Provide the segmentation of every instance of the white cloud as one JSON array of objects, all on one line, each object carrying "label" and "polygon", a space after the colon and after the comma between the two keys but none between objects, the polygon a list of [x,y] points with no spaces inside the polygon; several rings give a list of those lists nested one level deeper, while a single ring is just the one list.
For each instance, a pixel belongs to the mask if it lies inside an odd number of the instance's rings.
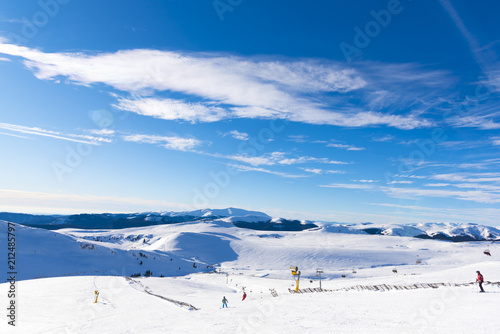
[{"label": "white cloud", "polygon": [[[312,124],[324,124],[349,127],[361,127],[382,125],[405,129],[431,126],[432,122],[412,113],[405,115],[368,111],[362,106],[346,106],[347,93],[360,91],[360,95],[382,84],[397,87],[423,86],[436,88],[448,79],[443,72],[422,70],[408,64],[398,65],[367,63],[357,69],[347,67],[342,63],[314,60],[274,61],[255,58],[199,53],[187,53],[151,50],[128,50],[111,53],[90,54],[80,53],[47,53],[22,46],[7,44],[4,39],[0,44],[0,53],[23,58],[27,67],[35,72],[36,77],[43,80],[59,80],[60,76],[66,77],[69,82],[87,86],[98,83],[102,83],[121,91],[137,95],[135,99],[119,98],[115,107],[151,117],[172,120],[184,120],[192,122],[211,122],[233,118],[277,118]],[[179,100],[151,97],[157,90],[185,94]],[[331,96],[324,99],[325,93],[335,93],[334,104],[330,103]],[[194,99],[202,102],[186,102]]]},{"label": "white cloud", "polygon": [[300,169],[310,173],[315,174],[321,175],[322,174],[342,174],[346,173],[344,171],[334,170],[325,170],[317,168],[305,168],[301,167]]},{"label": "white cloud", "polygon": [[353,146],[353,145],[342,144],[334,143],[330,143],[326,145],[328,146],[326,147],[331,147],[345,149],[348,151],[360,151],[365,149],[365,148]]},{"label": "white cloud", "polygon": [[303,143],[307,142],[307,136],[303,135],[289,135],[288,137],[290,141],[296,142],[299,143]]},{"label": "white cloud", "polygon": [[467,141],[446,141],[435,144],[441,149],[460,150],[467,149],[471,149],[481,147],[490,144],[490,143],[484,140],[480,140],[476,141],[469,140]]},{"label": "white cloud", "polygon": [[236,130],[233,130],[228,133],[224,134],[223,136],[229,135],[235,139],[243,141],[245,141],[249,140],[249,135],[246,133],[240,132]]},{"label": "white cloud", "polygon": [[88,132],[94,134],[94,135],[105,136],[112,136],[115,134],[115,130],[107,129],[89,129]]},{"label": "white cloud", "polygon": [[197,103],[190,103],[178,100],[168,99],[146,98],[128,99],[120,98],[114,106],[119,109],[136,113],[140,115],[149,116],[156,118],[167,120],[184,120],[192,122],[215,122],[227,118],[227,112],[222,108],[212,105]]},{"label": "white cloud", "polygon": [[11,60],[7,58],[0,57],[0,61],[10,62]]},{"label": "white cloud", "polygon": [[293,158],[287,158],[277,161],[278,164],[285,165],[299,164],[308,163],[315,163],[334,164],[342,165],[344,164],[348,164],[348,163],[340,161],[332,160],[325,158],[318,158],[306,156],[301,156],[303,157]]},{"label": "white cloud", "polygon": [[383,187],[380,189],[392,197],[409,199],[420,197],[456,198],[455,199],[484,203],[500,203],[500,194],[486,191],[475,190],[473,191],[463,191],[439,189],[429,189],[407,188]]},{"label": "white cloud", "polygon": [[185,138],[174,136],[158,136],[152,135],[134,134],[132,135],[123,136],[123,139],[126,141],[138,143],[159,144],[168,149],[174,150],[187,151],[192,149],[197,146],[201,145],[202,142],[196,139],[192,138]]},{"label": "white cloud", "polygon": [[428,183],[430,184],[426,184],[423,186],[432,187],[446,187],[451,185],[447,183]]},{"label": "white cloud", "polygon": [[221,156],[219,157],[224,157],[231,160],[242,162],[255,166],[266,165],[275,165],[276,163],[276,159],[275,157],[271,155],[261,156],[256,156],[236,155],[231,155],[227,156]]},{"label": "white cloud", "polygon": [[[426,218],[435,221],[447,221],[456,220],[463,221],[468,223],[473,222],[480,222],[489,224],[493,226],[498,225],[498,217],[500,214],[500,209],[494,208],[447,208],[441,207],[437,208],[409,205],[402,205],[391,203],[369,203],[372,205],[382,206],[392,208],[404,209],[401,213],[407,217],[412,214],[418,214],[420,223],[426,219]],[[406,219],[404,223],[409,222]]]},{"label": "white cloud", "polygon": [[10,133],[0,132],[1,135],[5,135],[19,138],[28,139],[32,139],[29,137],[23,136]]},{"label": "white cloud", "polygon": [[109,143],[112,141],[108,138],[98,137],[85,135],[65,134],[55,131],[48,130],[37,127],[30,127],[12,124],[4,123],[0,123],[0,129],[2,129],[18,133],[30,134],[33,135],[53,138],[62,140],[82,143],[94,145],[99,145],[102,143]]},{"label": "white cloud", "polygon": [[318,169],[304,168],[300,168],[307,172],[315,174],[323,174],[324,171],[322,169]]},{"label": "white cloud", "polygon": [[240,172],[259,172],[276,175],[287,178],[300,178],[307,177],[304,175],[297,175],[280,172],[275,171],[271,171],[271,170],[258,167],[253,167],[249,166],[241,165],[230,164],[229,166]]},{"label": "white cloud", "polygon": [[429,177],[432,179],[452,182],[468,182],[472,183],[483,182],[500,182],[500,173],[448,173],[446,174],[436,174]]},{"label": "white cloud", "polygon": [[228,155],[210,154],[217,157],[224,158],[241,162],[245,162],[254,166],[265,165],[290,165],[310,163],[338,164],[347,164],[346,162],[336,161],[325,158],[318,158],[306,156],[287,158],[287,153],[281,152],[273,152],[258,156],[253,156],[237,154],[235,155]]},{"label": "white cloud", "polygon": [[462,127],[469,127],[478,128],[484,130],[495,130],[500,129],[500,123],[496,122],[492,117],[492,115],[469,115],[467,116],[462,115],[448,118],[447,121],[452,126],[461,128]]},{"label": "white cloud", "polygon": [[394,140],[396,138],[392,135],[384,135],[386,136],[378,137],[373,137],[372,140],[376,142],[389,142]]},{"label": "white cloud", "polygon": [[373,185],[369,184],[354,184],[336,183],[331,183],[333,184],[320,185],[320,187],[333,188],[353,189],[370,190],[375,189],[377,188]]},{"label": "white cloud", "polygon": [[410,184],[414,183],[412,181],[404,180],[399,181],[397,180],[392,180],[394,181],[390,181],[389,184]]},{"label": "white cloud", "polygon": [[177,210],[181,209],[192,210],[196,208],[180,203],[176,203],[155,199],[86,195],[26,191],[6,189],[0,189],[0,200],[2,204],[2,210],[6,210],[14,212],[26,212],[56,214],[101,213],[115,212],[119,213],[130,212],[158,211],[159,209],[166,210]]},{"label": "white cloud", "polygon": [[427,177],[423,176],[415,175],[399,174],[394,175],[397,177],[406,178],[420,179],[424,179]]}]

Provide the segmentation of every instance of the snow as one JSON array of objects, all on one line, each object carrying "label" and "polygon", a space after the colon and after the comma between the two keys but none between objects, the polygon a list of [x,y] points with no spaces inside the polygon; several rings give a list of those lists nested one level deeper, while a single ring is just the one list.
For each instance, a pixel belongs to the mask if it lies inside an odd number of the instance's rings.
[{"label": "snow", "polygon": [[184,216],[201,217],[241,217],[250,216],[259,217],[263,220],[269,220],[272,218],[266,214],[262,212],[254,211],[250,211],[242,209],[234,208],[227,208],[225,209],[204,209],[192,211],[176,212],[162,212],[160,215],[170,217]]},{"label": "snow", "polygon": [[[297,232],[275,231],[258,231],[240,228],[228,223],[226,217],[212,220],[114,230],[90,230],[68,229],[50,231],[16,225],[18,286],[18,319],[16,329],[9,326],[5,317],[0,323],[0,333],[303,333],[388,333],[449,333],[490,332],[500,326],[498,301],[500,290],[499,285],[485,284],[486,294],[478,294],[476,285],[382,291],[347,290],[356,285],[404,285],[428,283],[472,283],[475,279],[475,271],[480,269],[487,281],[500,282],[500,248],[498,244],[487,242],[451,242],[408,237],[417,229],[428,232],[433,228],[456,235],[463,232],[484,234],[485,229],[480,226],[424,225],[420,226],[390,225],[383,226],[388,235],[369,235],[359,229],[382,226],[364,225],[319,224],[322,228]],[[322,288],[335,291],[298,294],[291,294],[294,284],[290,268],[298,266],[302,274],[300,289],[317,288],[319,284],[315,269],[323,267]],[[152,270],[154,277],[126,279],[126,275]],[[0,296],[6,296],[10,284],[1,283]],[[229,300],[229,309],[221,309],[223,295]],[[6,233],[1,233],[0,245],[6,245]],[[98,303],[93,303],[95,289],[100,293]],[[7,258],[6,247],[2,247],[0,257]],[[485,248],[491,249],[491,257],[482,254]],[[243,289],[249,294],[245,301],[241,301]],[[6,230],[6,222],[0,221],[0,229]],[[207,216],[219,216],[212,211]],[[272,296],[271,289],[277,293],[277,297]]]}]

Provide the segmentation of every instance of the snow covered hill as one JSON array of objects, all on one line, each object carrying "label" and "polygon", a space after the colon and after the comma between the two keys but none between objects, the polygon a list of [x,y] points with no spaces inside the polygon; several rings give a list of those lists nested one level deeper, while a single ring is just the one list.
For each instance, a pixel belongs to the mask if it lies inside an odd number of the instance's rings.
[{"label": "snow covered hill", "polygon": [[119,229],[169,224],[175,224],[202,221],[208,222],[219,220],[232,224],[237,227],[264,231],[300,231],[320,228],[333,233],[362,233],[395,236],[401,236],[452,241],[458,242],[465,241],[500,241],[500,230],[493,227],[475,224],[431,223],[409,224],[405,225],[399,224],[373,224],[369,223],[347,224],[329,223],[279,218],[273,218],[262,212],[233,208],[224,209],[205,209],[192,211],[174,212],[149,212],[129,214],[84,214],[65,216],[48,216],[6,213],[0,213],[0,219],[34,227],[38,227],[53,230],[65,228],[96,229]]},{"label": "snow covered hill", "polygon": [[[249,217],[267,217],[258,213],[201,211],[188,214],[204,218],[182,222],[118,229],[41,229],[16,224],[16,256],[18,300],[18,327],[14,330],[4,322],[0,322],[0,333],[135,333],[139,332],[156,333],[307,333],[311,332],[386,333],[390,331],[413,333],[484,332],[499,327],[497,299],[500,287],[486,283],[487,294],[479,294],[474,285],[397,291],[348,290],[349,287],[388,284],[410,286],[431,283],[469,283],[475,281],[475,270],[481,270],[487,281],[500,282],[500,245],[492,242],[446,242],[414,236],[442,233],[449,236],[476,235],[484,238],[495,236],[495,229],[474,225],[425,224],[417,226],[360,224],[350,225],[276,219],[261,221]],[[319,286],[317,270],[322,269],[322,287],[330,292],[299,294],[290,294],[296,284],[289,268],[297,266],[301,272],[300,288],[306,291]],[[145,217],[186,217],[188,213],[145,213]],[[312,223],[317,227],[295,230],[280,230],[280,224],[307,226]],[[246,222],[240,217],[248,217],[247,224],[256,224],[257,229],[237,227],[238,222]],[[6,296],[10,283],[2,283],[0,287],[0,295]],[[222,296],[229,298],[229,309],[220,309]],[[0,245],[6,245],[7,233],[0,233]],[[7,247],[1,247],[0,257],[7,258]],[[0,230],[7,231],[7,222],[0,221]],[[93,302],[96,289],[100,293],[98,303]],[[241,298],[244,289],[249,297],[243,302]],[[485,248],[490,251],[491,257],[484,254]],[[481,304],[481,312],[477,312],[476,306]],[[226,213],[239,215],[223,217]]]},{"label": "snow covered hill", "polygon": [[149,226],[163,224],[183,223],[185,222],[215,219],[230,217],[236,220],[258,222],[271,220],[271,217],[266,214],[261,212],[232,208],[225,209],[207,209],[191,211],[177,212],[150,212],[127,214],[81,214],[65,216],[55,215],[35,215],[11,213],[0,213],[0,220],[4,220],[29,226],[49,229],[72,228],[95,229],[116,229]]},{"label": "snow covered hill", "polygon": [[[413,266],[418,262],[437,264],[444,262],[451,252],[461,251],[465,260],[457,264],[464,265],[470,263],[470,253],[480,258],[486,257],[483,252],[486,248],[493,249],[496,244],[484,243],[464,243],[460,245],[423,238],[410,238],[406,235],[419,235],[413,227],[399,228],[393,225],[385,230],[381,228],[373,235],[366,232],[369,225],[348,226],[317,223],[316,227],[302,230],[280,230],[276,227],[271,231],[238,227],[238,223],[226,218],[198,220],[181,223],[119,229],[67,229],[49,230],[17,225],[17,236],[20,245],[16,252],[20,279],[74,275],[116,275],[127,276],[152,272],[153,276],[181,276],[193,273],[211,272],[220,267],[240,268],[257,275],[263,271],[274,277],[285,277],[289,275],[288,267],[293,265],[313,271],[317,267],[331,268],[324,276],[333,278],[349,275],[354,267],[359,275],[376,267]],[[462,233],[463,229],[448,228],[447,233]],[[289,221],[287,222],[307,227],[309,222]],[[284,220],[274,220],[268,223],[278,227]],[[485,232],[470,226],[467,233]],[[7,222],[0,220],[0,229],[7,230]],[[0,234],[0,244],[6,243],[6,234]],[[6,257],[7,249],[0,249],[0,256]]]}]

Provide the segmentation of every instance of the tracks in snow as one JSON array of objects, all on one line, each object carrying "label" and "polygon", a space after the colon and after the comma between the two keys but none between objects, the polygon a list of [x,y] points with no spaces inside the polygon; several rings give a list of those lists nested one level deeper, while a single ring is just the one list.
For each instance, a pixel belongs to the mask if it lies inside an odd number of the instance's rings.
[{"label": "tracks in snow", "polygon": [[[469,283],[420,283],[401,285],[391,285],[387,284],[371,285],[358,285],[345,288],[333,289],[308,288],[304,289],[300,289],[296,291],[292,289],[288,289],[291,294],[298,293],[330,292],[346,291],[350,291],[354,290],[359,291],[379,291],[402,290],[407,290],[422,289],[431,288],[435,289],[441,287],[449,286],[450,287],[461,287],[470,286],[475,284],[475,282],[471,282]],[[500,286],[500,282],[494,282],[486,281],[484,285],[493,285]]]},{"label": "tracks in snow", "polygon": [[153,296],[157,297],[172,303],[183,308],[190,310],[200,310],[200,309],[188,303],[187,303],[162,296],[154,293],[148,290],[149,288],[145,286],[140,282],[135,280],[130,277],[125,277],[126,279],[133,288],[139,291],[141,291]]}]

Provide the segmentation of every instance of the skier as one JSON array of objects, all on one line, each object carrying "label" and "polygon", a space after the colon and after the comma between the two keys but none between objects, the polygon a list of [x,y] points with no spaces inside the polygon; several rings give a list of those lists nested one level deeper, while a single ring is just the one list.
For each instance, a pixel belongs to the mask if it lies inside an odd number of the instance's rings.
[{"label": "skier", "polygon": [[478,283],[480,288],[480,292],[485,292],[482,286],[483,282],[484,282],[484,278],[482,274],[481,275],[480,271],[476,271],[477,275],[476,283],[477,281]]},{"label": "skier", "polygon": [[224,296],[222,300],[223,305],[222,308],[227,307],[228,307],[227,304],[228,301],[225,296]]},{"label": "skier", "polygon": [[245,300],[247,296],[246,292],[243,293],[242,301],[244,301]]}]

